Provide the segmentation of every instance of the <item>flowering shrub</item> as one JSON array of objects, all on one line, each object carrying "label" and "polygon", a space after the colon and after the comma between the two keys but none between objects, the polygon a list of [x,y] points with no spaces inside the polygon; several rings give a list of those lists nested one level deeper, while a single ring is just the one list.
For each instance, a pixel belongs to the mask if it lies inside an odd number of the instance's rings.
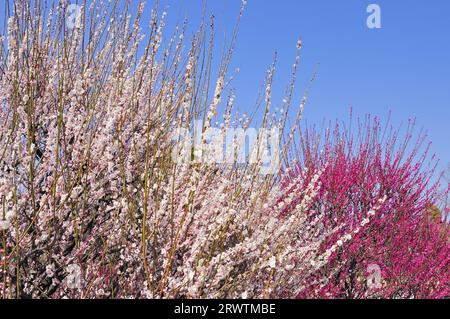
[{"label": "flowering shrub", "polygon": [[[307,130],[302,136],[300,153],[302,160],[293,176],[308,179],[312,171],[319,169],[323,172],[319,180],[322,186],[310,212],[311,216],[320,215],[323,223],[335,226],[344,225],[321,249],[330,252],[329,264],[312,276],[319,282],[302,291],[301,297],[365,298],[370,297],[395,298],[441,298],[449,295],[450,263],[447,215],[432,219],[431,212],[437,199],[437,184],[430,183],[434,168],[433,161],[427,170],[426,151],[420,152],[424,139],[419,137],[413,144],[411,122],[405,140],[399,140],[400,132],[383,130],[378,119],[367,118],[365,124],[361,124],[357,136],[337,125],[333,131],[328,131],[321,144],[315,130]],[[379,271],[377,282],[368,285],[367,278],[373,278],[374,267]]]},{"label": "flowering shrub", "polygon": [[[288,154],[307,98],[302,99],[294,122],[279,151],[282,161],[272,174],[262,174],[264,168],[261,160],[231,163],[209,162],[202,155],[208,143],[203,135],[212,126],[231,81],[227,77],[236,31],[216,73],[212,68],[213,21],[202,23],[187,45],[183,24],[168,40],[162,41],[166,13],[160,16],[153,9],[147,38],[141,34],[143,2],[139,1],[136,12],[116,1],[96,1],[75,11],[79,15],[68,17],[68,1],[52,5],[39,0],[15,2],[7,22],[6,37],[0,37],[0,151],[0,258],[0,295],[4,298],[209,298],[380,297],[442,297],[448,295],[448,224],[430,218],[427,212],[433,203],[435,187],[429,188],[429,174],[420,167],[424,160],[413,161],[417,148],[409,156],[405,146],[397,152],[394,147],[395,135],[386,146],[380,139],[376,126],[358,143],[336,130],[336,140],[327,139],[320,149],[309,132],[301,136],[303,161],[291,166]],[[284,133],[294,88],[301,45],[299,41],[291,81],[279,115],[271,113],[271,90],[275,64],[269,69],[265,83],[263,128],[277,128]],[[178,163],[173,138],[179,128],[191,129],[197,119],[202,119],[201,143],[182,156],[191,160]],[[250,127],[250,117],[233,117],[234,94],[230,91],[220,131]],[[380,288],[367,289],[367,268],[369,263],[379,265],[383,277]],[[283,167],[291,168],[280,174]]]}]

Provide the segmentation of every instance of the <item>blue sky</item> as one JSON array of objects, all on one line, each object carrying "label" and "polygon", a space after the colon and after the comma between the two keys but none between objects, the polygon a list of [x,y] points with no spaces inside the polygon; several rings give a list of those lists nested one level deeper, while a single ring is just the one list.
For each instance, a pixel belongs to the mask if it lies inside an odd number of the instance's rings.
[{"label": "blue sky", "polygon": [[[282,99],[282,94],[290,79],[297,38],[301,37],[303,41],[299,83],[295,97],[299,101],[316,67],[319,62],[318,76],[313,85],[304,115],[308,123],[321,125],[324,120],[348,120],[350,106],[356,116],[364,116],[367,112],[385,119],[392,111],[392,123],[396,125],[407,122],[409,118],[417,118],[417,129],[426,128],[433,143],[432,150],[441,160],[440,169],[444,168],[450,161],[449,137],[450,133],[450,1],[446,0],[250,0],[242,21],[232,64],[233,68],[239,67],[240,71],[233,83],[237,96],[237,106],[242,111],[249,111],[253,108],[267,69],[271,64],[274,52],[279,53],[274,89],[274,108]],[[218,52],[215,62],[218,66],[223,35],[231,33],[242,0],[208,0],[206,12],[215,14]],[[171,34],[175,24],[187,17],[191,33],[200,22],[203,0],[161,0],[161,5],[168,10],[167,34]],[[382,29],[369,29],[366,24],[367,14],[366,9],[370,3],[377,3],[381,8]],[[148,0],[145,15],[147,21],[154,0]]]},{"label": "blue sky", "polygon": [[[303,117],[310,123],[321,125],[323,120],[348,119],[350,106],[355,114],[364,116],[367,112],[385,119],[392,111],[392,122],[396,125],[407,122],[409,118],[417,118],[417,129],[426,128],[433,143],[432,150],[441,160],[440,168],[444,168],[450,160],[450,0],[373,0],[369,1],[359,0],[332,1],[328,0],[249,0],[242,22],[232,65],[241,69],[232,86],[236,88],[238,105],[241,110],[252,109],[266,71],[276,50],[278,55],[275,91],[279,93],[277,101],[281,101],[281,95],[290,78],[297,37],[301,36],[303,43],[300,83],[296,96],[298,102],[316,66],[319,62],[318,76],[312,87],[310,98]],[[219,44],[222,34],[231,32],[240,4],[240,0],[208,0],[208,11],[215,14]],[[186,16],[195,26],[201,18],[202,1],[173,0],[168,3],[169,27]],[[367,29],[366,21],[369,14],[365,11],[370,3],[377,3],[381,9],[382,29]]]}]

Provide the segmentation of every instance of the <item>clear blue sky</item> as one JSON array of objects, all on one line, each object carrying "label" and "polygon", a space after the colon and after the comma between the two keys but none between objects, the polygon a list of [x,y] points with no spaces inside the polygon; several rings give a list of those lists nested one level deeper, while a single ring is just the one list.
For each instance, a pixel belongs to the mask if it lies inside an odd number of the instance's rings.
[{"label": "clear blue sky", "polygon": [[[278,64],[275,89],[280,95],[290,79],[296,41],[300,35],[303,40],[303,47],[300,77],[301,81],[296,95],[298,100],[311,76],[316,65],[320,61],[318,77],[314,83],[304,115],[308,122],[321,125],[323,119],[348,119],[349,108],[353,107],[355,115],[373,114],[385,119],[392,110],[392,123],[399,124],[413,118],[417,118],[417,129],[426,128],[433,143],[432,150],[441,160],[440,168],[444,168],[450,160],[450,1],[446,0],[287,0],[249,0],[242,22],[232,65],[240,68],[240,72],[233,85],[237,90],[237,100],[241,111],[253,107],[267,68],[271,63],[274,51],[278,52]],[[208,0],[208,11],[215,14],[218,34],[230,33],[240,5],[240,0]],[[173,0],[169,2],[169,25],[186,17],[194,24],[198,23],[201,15],[202,2],[190,0]],[[365,11],[370,3],[377,3],[381,8],[382,29],[368,29],[366,23],[369,14]]]},{"label": "clear blue sky", "polygon": [[[309,101],[303,117],[310,123],[321,125],[323,120],[348,119],[349,109],[353,108],[355,114],[363,116],[368,112],[385,119],[391,110],[394,125],[405,122],[410,118],[416,118],[418,128],[428,129],[430,138],[433,142],[432,150],[441,160],[440,168],[444,168],[450,160],[450,0],[248,0],[248,5],[242,21],[233,61],[233,68],[240,67],[240,72],[233,84],[237,94],[237,105],[241,111],[251,111],[267,69],[271,63],[274,51],[278,51],[278,61],[276,77],[274,106],[281,101],[284,88],[289,82],[297,38],[301,36],[304,43],[300,73],[300,85],[297,89],[296,97],[298,102],[316,66],[320,62],[319,75],[313,85]],[[200,22],[202,10],[202,0],[161,0],[162,7],[166,7],[168,12],[168,35],[176,24],[186,18],[190,21],[190,33]],[[217,45],[220,52],[223,34],[231,32],[242,0],[208,0],[208,13],[214,13],[216,19]],[[366,9],[371,2],[381,6],[382,29],[368,29],[366,25],[367,14]],[[154,0],[148,0],[145,15],[147,19]]]}]

